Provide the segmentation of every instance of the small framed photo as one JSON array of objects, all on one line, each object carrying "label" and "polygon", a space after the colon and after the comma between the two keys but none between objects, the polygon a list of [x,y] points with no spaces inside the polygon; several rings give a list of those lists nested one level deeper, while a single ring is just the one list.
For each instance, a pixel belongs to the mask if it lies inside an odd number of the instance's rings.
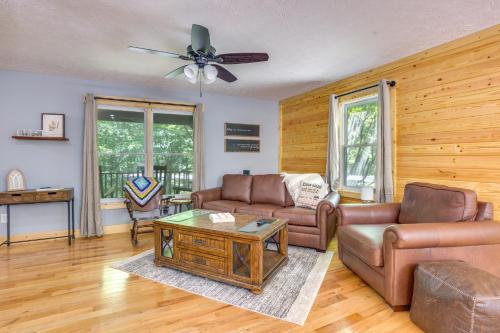
[{"label": "small framed photo", "polygon": [[47,113],[42,113],[42,132],[44,136],[58,137],[65,138],[65,114]]}]

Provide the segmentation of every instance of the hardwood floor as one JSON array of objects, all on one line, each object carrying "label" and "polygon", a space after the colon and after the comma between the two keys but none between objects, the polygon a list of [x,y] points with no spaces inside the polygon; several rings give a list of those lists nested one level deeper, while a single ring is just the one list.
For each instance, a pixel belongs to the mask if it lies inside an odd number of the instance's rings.
[{"label": "hardwood floor", "polygon": [[[221,303],[166,286],[110,268],[110,264],[153,247],[152,235],[142,235],[137,248],[132,247],[128,234],[114,234],[98,239],[78,239],[73,247],[68,247],[65,240],[48,241],[13,245],[9,248],[0,247],[0,332],[227,332],[422,332],[410,322],[408,312],[393,312],[377,294],[335,258],[330,267],[305,325],[300,326]],[[336,250],[336,241],[330,244],[330,250]]]}]

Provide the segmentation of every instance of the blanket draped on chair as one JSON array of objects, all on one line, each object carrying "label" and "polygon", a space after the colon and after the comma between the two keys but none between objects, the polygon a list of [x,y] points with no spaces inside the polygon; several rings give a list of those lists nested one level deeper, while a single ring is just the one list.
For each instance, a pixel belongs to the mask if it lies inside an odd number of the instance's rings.
[{"label": "blanket draped on chair", "polygon": [[135,178],[127,181],[127,182],[124,186],[124,190],[129,194],[130,198],[136,202],[139,206],[143,207],[148,204],[151,199],[161,190],[162,186],[155,178],[151,177],[139,176]]}]

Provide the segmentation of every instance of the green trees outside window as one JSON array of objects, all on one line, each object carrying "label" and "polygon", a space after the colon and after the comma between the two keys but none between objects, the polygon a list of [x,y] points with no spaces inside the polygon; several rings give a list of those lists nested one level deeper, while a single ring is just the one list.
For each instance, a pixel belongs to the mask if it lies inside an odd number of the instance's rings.
[{"label": "green trees outside window", "polygon": [[[184,191],[190,191],[192,180],[193,148],[193,119],[191,114],[174,114],[167,112],[153,112],[152,124],[148,124],[145,111],[116,110],[98,109],[97,135],[100,175],[101,198],[123,198],[123,185],[129,179],[139,175],[145,175],[148,155],[146,151],[147,133],[152,133],[152,154],[150,163],[154,166],[152,176],[163,183],[166,193],[178,193]],[[145,130],[148,126],[152,127],[150,131]]]},{"label": "green trees outside window", "polygon": [[377,128],[378,106],[378,97],[371,97],[345,104],[343,104],[343,111],[343,187],[357,189],[366,186],[375,186],[376,159],[377,147]]}]

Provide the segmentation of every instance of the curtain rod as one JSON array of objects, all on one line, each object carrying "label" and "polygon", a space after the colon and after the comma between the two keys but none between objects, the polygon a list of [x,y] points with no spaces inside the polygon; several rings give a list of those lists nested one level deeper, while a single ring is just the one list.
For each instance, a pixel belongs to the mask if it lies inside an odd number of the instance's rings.
[{"label": "curtain rod", "polygon": [[[337,99],[343,96],[349,95],[354,93],[369,89],[379,86],[379,84],[374,84],[376,85],[373,85],[365,87],[355,90],[341,94],[335,96],[335,99]],[[389,80],[385,82],[391,87],[393,87],[396,85],[396,81],[393,80]]]},{"label": "curtain rod", "polygon": [[196,107],[196,104],[190,103],[175,102],[165,101],[158,101],[145,99],[135,98],[118,97],[112,96],[104,96],[96,95],[95,94],[94,99],[104,99],[117,101],[132,102],[138,102],[155,104],[159,104],[172,105],[181,106]]}]

